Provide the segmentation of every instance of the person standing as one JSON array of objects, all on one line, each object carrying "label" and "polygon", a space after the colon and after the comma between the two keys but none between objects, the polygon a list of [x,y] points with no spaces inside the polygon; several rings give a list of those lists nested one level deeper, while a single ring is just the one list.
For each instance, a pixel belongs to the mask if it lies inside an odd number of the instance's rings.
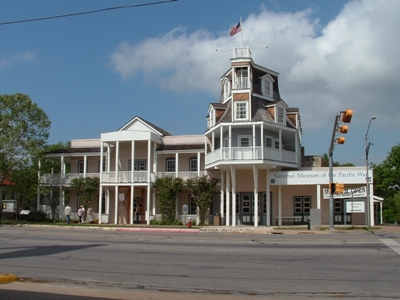
[{"label": "person standing", "polygon": [[68,203],[65,208],[65,215],[67,224],[70,224],[70,218],[72,210],[70,206],[69,205]]},{"label": "person standing", "polygon": [[84,209],[82,205],[81,205],[78,210],[79,222],[80,224],[84,222],[83,221]]}]

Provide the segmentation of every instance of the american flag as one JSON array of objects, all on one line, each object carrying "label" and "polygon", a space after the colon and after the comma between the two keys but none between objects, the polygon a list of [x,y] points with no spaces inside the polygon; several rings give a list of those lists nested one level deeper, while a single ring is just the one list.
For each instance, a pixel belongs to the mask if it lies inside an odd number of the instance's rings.
[{"label": "american flag", "polygon": [[235,26],[231,27],[230,32],[230,36],[232,36],[241,31],[241,22],[240,22]]}]

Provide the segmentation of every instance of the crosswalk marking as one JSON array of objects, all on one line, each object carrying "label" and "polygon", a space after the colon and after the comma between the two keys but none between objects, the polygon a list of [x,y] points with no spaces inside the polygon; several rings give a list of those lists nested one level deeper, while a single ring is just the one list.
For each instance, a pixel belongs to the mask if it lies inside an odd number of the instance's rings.
[{"label": "crosswalk marking", "polygon": [[395,241],[391,239],[381,239],[382,244],[383,243],[394,251],[400,255],[400,244]]}]

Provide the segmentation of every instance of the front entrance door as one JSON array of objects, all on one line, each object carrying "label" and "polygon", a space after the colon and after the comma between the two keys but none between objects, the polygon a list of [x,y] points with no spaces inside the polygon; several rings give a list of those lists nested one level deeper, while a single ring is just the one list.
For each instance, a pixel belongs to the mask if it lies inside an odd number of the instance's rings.
[{"label": "front entrance door", "polygon": [[240,218],[243,224],[246,225],[251,225],[252,221],[253,212],[252,207],[253,206],[252,203],[254,201],[252,196],[254,196],[251,194],[241,194],[241,205]]},{"label": "front entrance door", "polygon": [[134,223],[136,223],[143,224],[145,220],[144,215],[144,209],[143,204],[142,197],[135,197],[134,200]]},{"label": "front entrance door", "polygon": [[310,217],[311,201],[311,197],[309,196],[295,196],[294,199],[294,216],[302,217],[294,220],[294,224],[298,225],[302,224],[306,224],[307,222]]}]

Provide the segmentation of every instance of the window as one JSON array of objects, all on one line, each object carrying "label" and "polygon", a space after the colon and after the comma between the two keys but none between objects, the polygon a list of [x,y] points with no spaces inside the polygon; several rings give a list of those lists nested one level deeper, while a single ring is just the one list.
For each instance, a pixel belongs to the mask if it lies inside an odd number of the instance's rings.
[{"label": "window", "polygon": [[[84,168],[84,161],[82,160],[80,161],[78,161],[78,173],[85,173]],[[88,168],[88,163],[86,167],[86,173]]]},{"label": "window", "polygon": [[198,170],[197,163],[197,161],[198,163],[197,158],[190,158],[189,161],[189,171],[193,172],[197,172]]},{"label": "window", "polygon": [[273,84],[274,80],[271,75],[267,74],[261,77],[260,76],[261,90],[261,94],[268,97],[273,98]]},{"label": "window", "polygon": [[166,172],[174,172],[176,171],[175,164],[175,158],[169,158],[167,159],[166,160]]},{"label": "window", "polygon": [[236,120],[246,120],[248,117],[248,101],[244,102],[240,101],[242,102],[235,102],[235,112]]},{"label": "window", "polygon": [[239,147],[248,147],[252,146],[252,140],[250,135],[246,136],[239,136],[238,139],[238,143]]},{"label": "window", "polygon": [[195,198],[189,195],[189,214],[196,214],[197,207],[195,202]]},{"label": "window", "polygon": [[224,97],[225,99],[229,97],[231,95],[230,82],[228,79],[225,79],[224,84]]},{"label": "window", "polygon": [[277,122],[280,123],[284,123],[284,109],[282,107],[278,107],[277,110]]},{"label": "window", "polygon": [[7,195],[6,191],[2,190],[1,193],[1,198],[2,200],[6,200],[6,195]]},{"label": "window", "polygon": [[215,125],[216,121],[215,114],[216,116],[215,111],[215,109],[213,108],[211,108],[209,114],[209,127],[211,127]]},{"label": "window", "polygon": [[[146,160],[135,160],[134,165],[134,171],[145,171],[146,169]],[[129,159],[128,162],[128,171],[131,171],[131,159]]]},{"label": "window", "polygon": [[235,89],[247,89],[248,87],[248,69],[247,67],[245,68],[236,68],[235,71],[236,78],[235,79]]},{"label": "window", "polygon": [[266,136],[265,139],[265,147],[271,148],[280,149],[280,144],[279,140],[275,139],[277,138],[271,138],[273,137]]}]

